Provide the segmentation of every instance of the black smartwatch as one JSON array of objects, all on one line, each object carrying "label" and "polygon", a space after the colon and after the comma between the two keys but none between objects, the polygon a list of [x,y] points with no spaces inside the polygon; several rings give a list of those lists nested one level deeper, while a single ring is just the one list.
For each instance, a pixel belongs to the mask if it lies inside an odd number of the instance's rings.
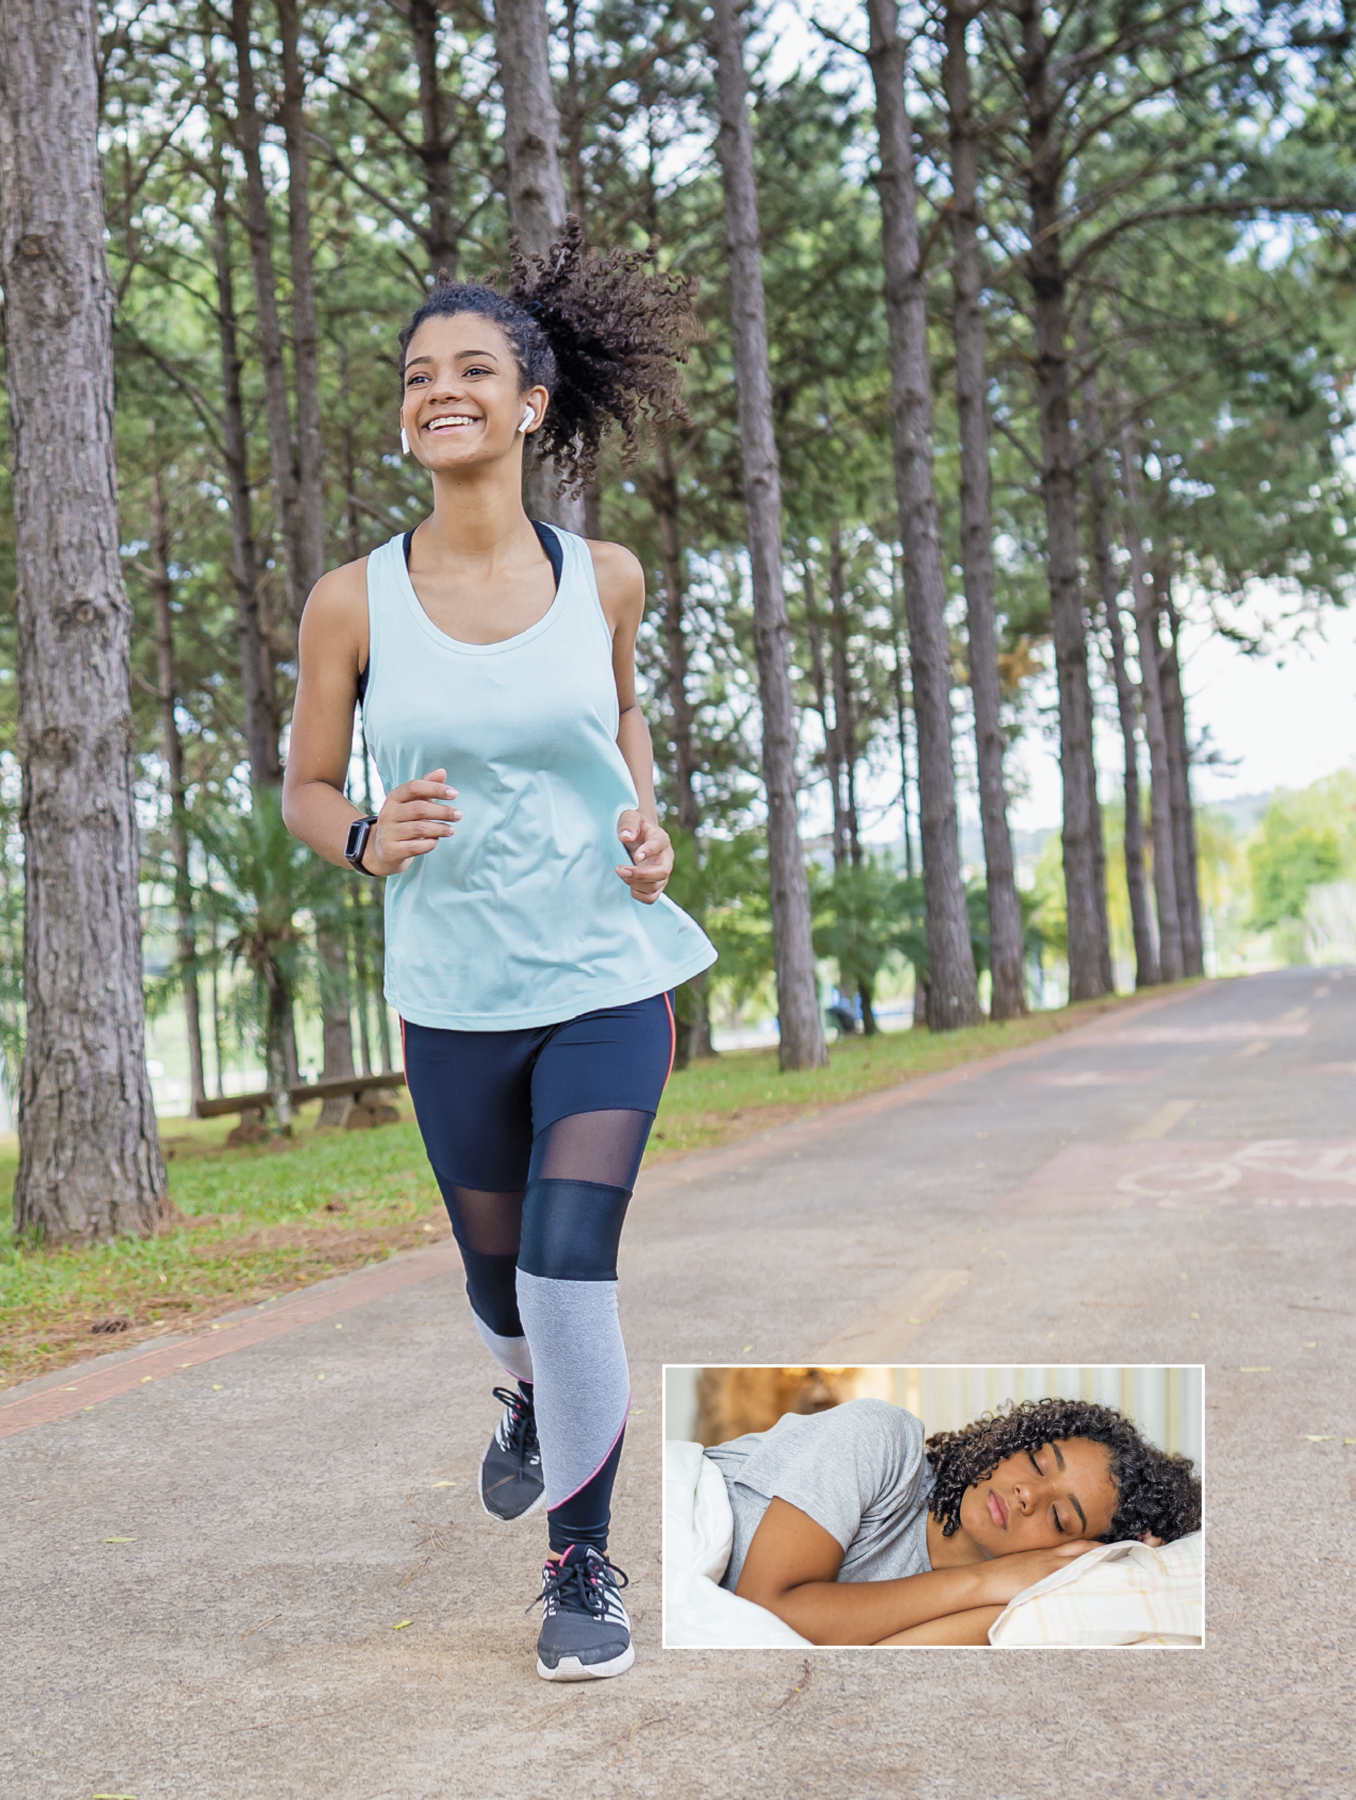
[{"label": "black smartwatch", "polygon": [[364,866],[363,857],[373,829],[377,821],[377,815],[368,815],[354,820],[349,829],[344,853],[347,861],[354,869],[366,875],[372,876],[373,872]]}]

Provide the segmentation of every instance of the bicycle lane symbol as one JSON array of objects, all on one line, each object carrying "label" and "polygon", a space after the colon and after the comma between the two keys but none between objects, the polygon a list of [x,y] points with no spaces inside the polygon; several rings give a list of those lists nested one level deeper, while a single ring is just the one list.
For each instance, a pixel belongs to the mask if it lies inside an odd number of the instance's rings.
[{"label": "bicycle lane symbol", "polygon": [[1165,1158],[1121,1172],[1115,1183],[1115,1192],[1129,1201],[1172,1210],[1209,1205],[1277,1205],[1298,1207],[1356,1205],[1356,1142],[1308,1143],[1291,1139],[1249,1141],[1232,1149],[1204,1144],[1182,1146],[1189,1154]]}]

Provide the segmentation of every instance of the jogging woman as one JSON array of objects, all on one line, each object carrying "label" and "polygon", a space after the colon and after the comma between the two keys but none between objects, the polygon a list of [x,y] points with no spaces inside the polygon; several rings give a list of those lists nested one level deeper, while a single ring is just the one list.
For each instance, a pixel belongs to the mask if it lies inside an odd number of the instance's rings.
[{"label": "jogging woman", "polygon": [[[616,1254],[624,1215],[674,1052],[673,987],[709,966],[716,954],[700,929],[662,894],[674,861],[653,800],[651,740],[635,694],[634,648],[646,598],[642,567],[628,550],[529,521],[522,504],[524,446],[535,435],[575,483],[592,479],[603,429],[615,422],[631,441],[642,411],[670,412],[688,303],[680,289],[644,273],[638,257],[585,258],[574,221],[546,264],[516,263],[510,293],[439,281],[400,336],[402,447],[432,475],[433,513],[412,531],[322,578],[305,607],[285,795],[288,827],[327,860],[386,879],[386,997],[401,1017],[408,1088],[465,1266],[468,1297],[481,1338],[516,1382],[481,1466],[481,1501],[495,1518],[516,1519],[545,1503],[549,1536],[537,1670],[548,1680],[619,1675],[634,1659],[620,1573],[607,1559],[610,1501],[631,1393],[616,1304]],[[386,793],[380,813],[362,818],[345,797],[355,701]]]}]

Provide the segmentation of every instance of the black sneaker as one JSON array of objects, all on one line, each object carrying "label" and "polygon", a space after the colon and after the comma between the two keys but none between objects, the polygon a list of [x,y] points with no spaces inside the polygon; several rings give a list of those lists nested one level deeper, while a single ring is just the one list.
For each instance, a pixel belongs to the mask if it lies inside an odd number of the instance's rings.
[{"label": "black sneaker", "polygon": [[543,1621],[538,1641],[537,1673],[546,1680],[573,1681],[616,1676],[629,1669],[634,1659],[629,1620],[618,1590],[628,1582],[624,1572],[613,1567],[604,1555],[592,1547],[570,1546],[559,1563],[547,1562],[543,1569]]},{"label": "black sneaker", "polygon": [[528,1515],[544,1504],[545,1492],[534,1412],[531,1400],[519,1391],[497,1388],[492,1392],[507,1408],[481,1460],[479,1480],[480,1495],[485,1512],[498,1519],[509,1522]]}]

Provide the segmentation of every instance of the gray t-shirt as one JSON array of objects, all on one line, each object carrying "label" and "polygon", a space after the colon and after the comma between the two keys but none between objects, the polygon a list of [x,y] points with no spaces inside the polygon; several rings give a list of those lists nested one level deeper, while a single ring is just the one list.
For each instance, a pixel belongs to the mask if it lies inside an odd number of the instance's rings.
[{"label": "gray t-shirt", "polygon": [[845,1552],[837,1580],[858,1582],[897,1579],[930,1570],[926,1539],[927,1504],[934,1478],[924,1455],[922,1422],[909,1413],[881,1399],[858,1399],[814,1415],[785,1415],[767,1432],[747,1435],[704,1452],[721,1469],[735,1518],[731,1560],[720,1585],[736,1588],[752,1538],[772,1498],[780,1498],[799,1508],[834,1537]]}]

